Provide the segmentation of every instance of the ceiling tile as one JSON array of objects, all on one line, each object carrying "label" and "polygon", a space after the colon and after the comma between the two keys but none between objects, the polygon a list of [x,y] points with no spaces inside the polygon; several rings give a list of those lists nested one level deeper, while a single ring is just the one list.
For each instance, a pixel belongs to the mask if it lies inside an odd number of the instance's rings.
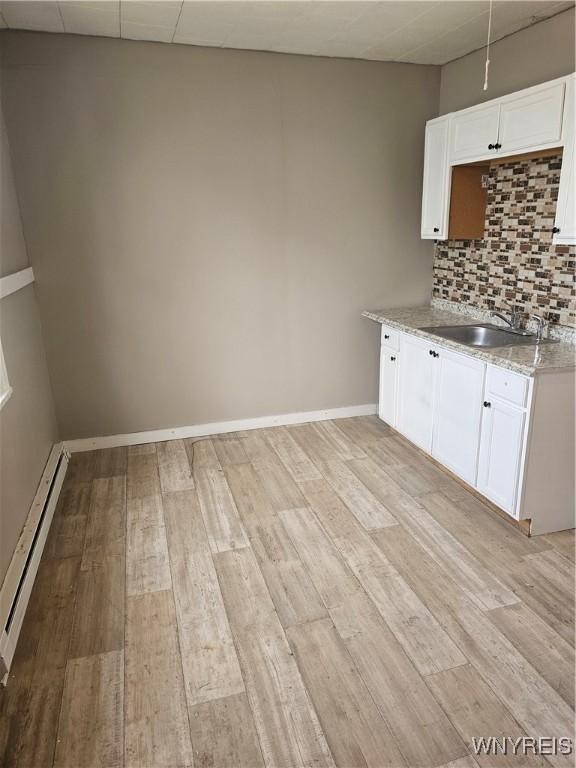
[{"label": "ceiling tile", "polygon": [[60,8],[66,32],[70,33],[88,35],[116,37],[120,37],[120,5],[118,1],[102,0],[102,2],[83,2],[79,3],[69,2],[60,2]]},{"label": "ceiling tile", "polygon": [[175,29],[151,25],[141,24],[122,20],[121,27],[121,37],[124,39],[152,41],[167,43],[171,43]]},{"label": "ceiling tile", "polygon": [[166,0],[162,2],[150,2],[139,0],[121,0],[121,19],[123,24],[125,22],[154,27],[159,27],[168,28],[174,30],[179,16],[182,5],[181,0]]},{"label": "ceiling tile", "polygon": [[63,32],[64,28],[57,2],[21,2],[13,0],[0,3],[0,10],[8,27],[16,29],[56,32]]}]

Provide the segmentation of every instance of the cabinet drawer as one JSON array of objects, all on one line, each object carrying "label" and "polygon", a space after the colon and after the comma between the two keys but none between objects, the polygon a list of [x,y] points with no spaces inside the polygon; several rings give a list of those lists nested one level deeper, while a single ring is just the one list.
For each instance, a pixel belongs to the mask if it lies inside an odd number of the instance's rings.
[{"label": "cabinet drawer", "polygon": [[399,341],[400,335],[399,331],[393,329],[387,326],[382,325],[381,336],[381,343],[382,345],[394,350],[398,350],[399,346]]},{"label": "cabinet drawer", "polygon": [[488,365],[486,391],[488,396],[492,395],[519,406],[523,408],[526,404],[528,389],[528,379],[521,375],[502,368],[495,367]]}]

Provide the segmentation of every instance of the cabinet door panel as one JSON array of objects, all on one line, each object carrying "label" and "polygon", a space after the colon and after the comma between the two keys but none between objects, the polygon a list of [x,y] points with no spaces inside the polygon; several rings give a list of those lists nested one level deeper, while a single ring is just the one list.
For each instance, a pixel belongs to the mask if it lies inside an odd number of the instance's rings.
[{"label": "cabinet door panel", "polygon": [[561,82],[539,89],[523,96],[511,96],[502,100],[500,111],[499,141],[500,145],[499,154],[506,155],[519,150],[527,150],[543,145],[560,142],[562,131],[562,120],[565,84]]},{"label": "cabinet door panel", "polygon": [[432,347],[428,342],[406,335],[401,338],[398,392],[397,428],[409,439],[430,454],[432,447],[435,378],[438,360],[429,353]]},{"label": "cabinet door panel", "polygon": [[576,133],[574,109],[576,78],[572,77],[567,84],[566,97],[565,101],[563,130],[565,142],[564,146],[557,205],[555,221],[555,227],[556,231],[552,242],[560,244],[576,244],[576,201],[575,197],[576,177],[575,165],[576,161]]},{"label": "cabinet door panel", "polygon": [[439,350],[438,371],[433,448],[433,456],[451,470],[473,486],[476,482],[485,368],[485,364],[463,355],[445,350]]},{"label": "cabinet door panel", "polygon": [[516,516],[515,511],[524,436],[525,412],[502,401],[491,399],[490,406],[483,409],[477,489],[511,515]]},{"label": "cabinet door panel", "polygon": [[391,426],[395,428],[396,422],[397,385],[398,377],[398,368],[397,353],[383,346],[381,349],[380,372],[379,411],[379,417]]},{"label": "cabinet door panel", "polygon": [[498,150],[488,149],[489,145],[495,145],[498,140],[498,132],[500,104],[470,109],[452,116],[450,162],[472,159],[496,154]]},{"label": "cabinet door panel", "polygon": [[425,239],[445,239],[448,234],[449,186],[450,169],[447,160],[449,125],[449,117],[430,121],[426,126],[422,206],[421,237]]}]

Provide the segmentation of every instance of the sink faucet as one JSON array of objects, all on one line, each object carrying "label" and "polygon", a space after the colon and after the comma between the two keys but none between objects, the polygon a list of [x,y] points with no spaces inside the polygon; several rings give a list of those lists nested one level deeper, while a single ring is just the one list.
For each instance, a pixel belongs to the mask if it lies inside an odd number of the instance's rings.
[{"label": "sink faucet", "polygon": [[547,323],[545,319],[540,316],[536,315],[531,315],[531,319],[537,322],[536,334],[536,338],[537,342],[541,342],[544,337],[544,333]]},{"label": "sink faucet", "polygon": [[522,313],[504,302],[508,306],[510,310],[510,316],[509,318],[500,312],[494,311],[491,312],[491,316],[500,318],[502,320],[510,327],[515,330],[519,330],[521,326]]}]

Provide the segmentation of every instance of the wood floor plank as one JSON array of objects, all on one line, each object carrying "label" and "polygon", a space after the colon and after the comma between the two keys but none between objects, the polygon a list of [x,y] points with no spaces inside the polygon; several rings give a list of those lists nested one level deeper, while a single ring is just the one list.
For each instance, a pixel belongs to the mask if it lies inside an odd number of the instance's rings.
[{"label": "wood floor plank", "polygon": [[190,722],[195,768],[264,768],[264,763],[246,693],[197,704],[190,711]]},{"label": "wood floor plank", "polygon": [[93,480],[88,523],[80,573],[77,588],[77,595],[69,654],[69,658],[74,658],[121,650],[124,642],[125,592],[126,562],[125,558],[126,536],[126,477],[113,477]]},{"label": "wood floor plank", "polygon": [[149,496],[159,495],[161,491],[156,451],[153,453],[139,453],[129,454],[127,466],[127,499],[143,498]]},{"label": "wood floor plank", "polygon": [[310,481],[301,484],[302,489],[308,503],[319,519],[323,527],[337,547],[352,570],[363,564],[379,564],[382,560],[381,553],[367,532],[359,523],[326,481],[323,479],[319,481]]},{"label": "wood floor plank", "polygon": [[265,583],[254,556],[249,548],[220,553],[214,556],[226,608],[239,652],[246,688],[262,750],[265,764],[279,768],[298,766],[305,768],[334,765],[333,759],[279,621]]},{"label": "wood floor plank", "polygon": [[329,746],[338,766],[363,766],[376,768],[395,767],[406,765],[391,731],[378,709],[329,618],[307,624],[291,627],[287,633],[308,691],[316,709]]},{"label": "wood floor plank", "polygon": [[[401,548],[389,542],[388,556],[477,671],[523,728],[530,736],[568,732],[573,716],[571,708],[501,632],[489,620],[485,613],[474,603],[457,582],[451,579],[413,537],[406,534]],[[399,535],[395,528],[373,534],[379,544],[386,534]]]},{"label": "wood floor plank", "polygon": [[344,462],[328,461],[323,464],[323,474],[329,483],[364,528],[372,530],[394,525],[398,522],[387,508],[383,505],[377,499]]},{"label": "wood floor plank", "polygon": [[160,766],[184,768],[193,768],[193,758],[185,694],[172,591],[162,591],[127,597],[125,668],[125,750],[124,763],[127,768],[156,768]]},{"label": "wood floor plank", "polygon": [[266,438],[288,471],[296,482],[321,479],[321,474],[315,465],[285,427],[278,427],[265,430]]},{"label": "wood floor plank", "polygon": [[71,660],[67,664],[54,763],[55,768],[98,768],[103,765],[107,768],[120,768],[123,764],[124,690],[124,666],[123,651],[114,651],[108,653]]},{"label": "wood floor plank", "polygon": [[103,557],[113,555],[124,557],[126,520],[126,480],[124,476],[118,477],[98,479],[92,482],[88,519],[82,563],[82,570],[89,569],[93,564],[99,565]]},{"label": "wood floor plank", "polygon": [[[334,442],[329,434],[316,428],[316,424],[312,423],[307,423],[299,425],[287,427],[288,432],[300,447],[303,452],[318,466],[319,462],[342,459],[338,444]],[[346,451],[344,454],[347,458],[352,458]]]},{"label": "wood floor plank", "polygon": [[190,466],[194,473],[196,469],[222,469],[220,462],[216,453],[212,439],[204,437],[202,438],[192,438],[184,440],[184,443],[188,457]]},{"label": "wood floor plank", "polygon": [[248,540],[240,519],[233,497],[222,469],[218,468],[199,468],[194,471],[199,501],[212,553],[248,546]]},{"label": "wood floor plank", "polygon": [[474,758],[470,755],[469,755],[439,766],[439,768],[478,768],[478,764]]},{"label": "wood floor plank", "polygon": [[369,443],[374,442],[383,437],[391,435],[392,429],[376,416],[365,416],[363,417],[358,417],[338,419],[335,423],[341,431],[345,433],[351,440],[361,447]]},{"label": "wood floor plank", "polygon": [[149,454],[156,454],[156,443],[145,443],[134,445],[128,446],[128,456],[144,455]]},{"label": "wood floor plank", "polygon": [[359,567],[356,572],[360,582],[372,599],[387,623],[420,673],[424,675],[466,664],[466,658],[447,634],[431,612],[396,570],[389,565],[377,566],[369,565]]},{"label": "wood floor plank", "polygon": [[163,442],[157,444],[157,458],[161,489],[163,493],[184,490],[188,490],[194,487],[194,482],[186,450],[182,440],[172,440]]},{"label": "wood floor plank", "polygon": [[547,624],[523,603],[496,609],[487,613],[488,617],[542,676],[562,697],[574,709],[575,699],[574,683],[575,677],[575,661],[574,648],[564,640]]},{"label": "wood floor plank", "polygon": [[326,609],[300,560],[299,556],[278,514],[274,511],[269,497],[265,492],[259,475],[250,463],[226,468],[226,474],[240,514],[273,601],[284,627],[326,616]]},{"label": "wood floor plank", "polygon": [[546,543],[573,562],[576,562],[576,555],[575,530],[573,529],[550,534],[538,538],[545,539]]},{"label": "wood floor plank", "polygon": [[[481,609],[487,610],[518,602],[518,597],[475,557],[473,553],[465,547],[434,518],[428,511],[412,507],[403,507],[404,514],[400,515],[400,506],[396,505],[395,512],[403,526],[407,528],[415,540],[422,544],[441,567],[454,578]],[[421,497],[419,501],[426,505],[444,503],[448,501],[442,494],[434,494]]]},{"label": "wood floor plank", "polygon": [[58,716],[64,683],[65,670],[80,563],[79,557],[42,561],[34,584],[6,688],[0,692],[0,758],[5,766],[51,766],[57,739]]},{"label": "wood floor plank", "polygon": [[128,453],[126,447],[122,446],[95,451],[94,471],[93,478],[99,478],[112,477],[117,476],[126,475],[127,471],[127,459]]},{"label": "wood floor plank", "polygon": [[70,645],[69,658],[74,658],[121,650],[124,644],[125,600],[125,557],[123,553],[104,554],[97,563],[93,562],[89,568],[81,570],[78,580],[77,595]]},{"label": "wood floor plank", "polygon": [[170,589],[172,587],[161,496],[157,495],[130,500],[127,505],[126,585],[127,596],[147,592]]},{"label": "wood floor plank", "polygon": [[346,564],[338,549],[332,543],[321,526],[315,514],[308,508],[289,510],[281,514],[282,521],[303,563],[307,569],[318,592],[328,609],[341,605],[351,596],[362,590],[360,583]]},{"label": "wood floor plank", "polygon": [[220,435],[214,437],[212,443],[220,463],[223,468],[249,462],[249,458],[245,451],[242,438],[236,433],[228,435]]},{"label": "wood floor plank", "polygon": [[244,685],[217,578],[195,491],[181,491],[163,495],[163,499],[178,630],[187,700],[189,707],[202,702],[243,692]]},{"label": "wood floor plank", "polygon": [[91,485],[90,481],[65,485],[61,492],[44,549],[44,556],[48,558],[61,558],[75,556],[82,556],[89,512]]},{"label": "wood floor plank", "polygon": [[303,509],[283,513],[283,520],[322,598],[330,610],[330,614],[357,668],[380,711],[396,736],[399,748],[410,767],[436,765],[466,753],[463,743],[430,692],[412,663],[357,580],[325,533],[311,510]]},{"label": "wood floor plank", "polygon": [[345,461],[366,457],[366,455],[363,449],[352,440],[351,440],[347,434],[340,429],[336,421],[322,421],[313,423],[311,426],[334,447],[338,459]]},{"label": "wood floor plank", "polygon": [[[472,749],[472,737],[494,736],[498,738],[507,737],[514,739],[528,735],[474,668],[466,665],[430,676],[426,681],[439,702],[454,724],[466,744]],[[499,766],[509,766],[513,768],[517,766],[546,766],[545,758],[526,758],[521,755],[507,754],[509,755],[479,755],[475,758],[479,764],[488,768]]]}]

